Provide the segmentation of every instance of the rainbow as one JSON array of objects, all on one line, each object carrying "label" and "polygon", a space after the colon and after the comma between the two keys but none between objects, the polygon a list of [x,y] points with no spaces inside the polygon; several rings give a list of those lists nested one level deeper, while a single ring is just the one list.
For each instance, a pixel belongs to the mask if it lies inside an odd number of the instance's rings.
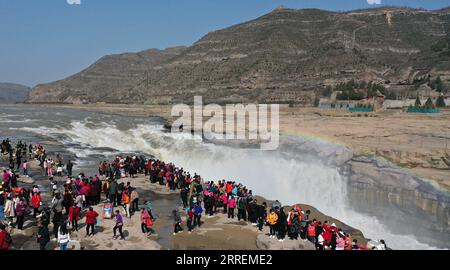
[{"label": "rainbow", "polygon": [[[391,167],[401,171],[406,174],[410,175],[416,178],[422,182],[430,185],[437,189],[438,191],[442,192],[450,197],[450,189],[446,187],[441,185],[438,181],[421,176],[404,167],[398,165],[383,157],[374,154],[369,152],[359,151],[363,154],[369,154],[373,159],[382,163],[386,163]],[[330,137],[304,132],[285,131],[281,133],[283,135],[301,138],[307,140],[315,141],[320,143],[333,145],[335,146],[347,148],[354,152],[354,149],[349,145]]]}]

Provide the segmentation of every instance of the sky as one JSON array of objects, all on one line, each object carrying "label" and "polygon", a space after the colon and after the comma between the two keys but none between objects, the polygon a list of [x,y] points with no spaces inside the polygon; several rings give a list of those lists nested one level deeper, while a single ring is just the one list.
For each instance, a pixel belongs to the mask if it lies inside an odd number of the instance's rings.
[{"label": "sky", "polygon": [[405,6],[418,8],[437,9],[450,6],[450,0],[0,0],[0,82],[12,82],[31,86],[65,78],[84,69],[104,55],[127,52],[135,52],[151,48],[163,49],[169,47],[183,45],[189,46],[209,32],[228,27],[235,24],[254,19],[265,14],[282,5],[288,8],[317,8],[336,11],[343,11],[361,8],[379,7],[384,5]]}]

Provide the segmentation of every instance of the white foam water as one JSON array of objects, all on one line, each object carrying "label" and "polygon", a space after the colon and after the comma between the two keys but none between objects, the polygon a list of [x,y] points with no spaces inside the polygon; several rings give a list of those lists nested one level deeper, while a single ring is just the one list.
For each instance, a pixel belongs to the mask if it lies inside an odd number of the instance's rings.
[{"label": "white foam water", "polygon": [[[351,226],[362,230],[365,236],[372,239],[384,239],[393,249],[434,249],[430,246],[419,242],[413,236],[393,234],[377,218],[356,212],[350,209],[347,198],[346,181],[339,173],[337,168],[327,166],[319,160],[315,160],[297,155],[286,155],[279,151],[262,151],[254,149],[243,149],[207,143],[203,143],[200,137],[194,137],[186,133],[164,133],[161,126],[141,124],[130,130],[121,130],[113,124],[103,123],[94,125],[92,122],[74,121],[69,128],[60,127],[56,128],[31,128],[27,127],[19,129],[56,138],[64,134],[68,138],[66,143],[76,143],[89,150],[76,154],[80,156],[99,153],[91,148],[112,148],[118,151],[127,152],[141,152],[153,155],[163,160],[172,162],[192,173],[196,172],[201,175],[207,180],[233,180],[245,184],[256,194],[262,195],[268,199],[278,199],[285,204],[303,203],[311,205],[326,214],[341,220]],[[78,152],[75,147],[69,151]]]}]

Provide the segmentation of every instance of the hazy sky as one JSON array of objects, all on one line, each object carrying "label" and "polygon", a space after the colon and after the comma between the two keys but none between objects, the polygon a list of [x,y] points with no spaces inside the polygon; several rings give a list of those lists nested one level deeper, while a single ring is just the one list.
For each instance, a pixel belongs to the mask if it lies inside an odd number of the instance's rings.
[{"label": "hazy sky", "polygon": [[256,18],[269,12],[280,5],[291,8],[318,8],[332,10],[346,10],[379,6],[388,5],[419,7],[430,9],[437,9],[450,6],[450,0],[159,0],[0,0],[0,82],[14,82],[31,86],[64,78],[85,68],[105,54],[138,51],[150,48],[163,48],[180,45],[190,45],[209,32]]}]

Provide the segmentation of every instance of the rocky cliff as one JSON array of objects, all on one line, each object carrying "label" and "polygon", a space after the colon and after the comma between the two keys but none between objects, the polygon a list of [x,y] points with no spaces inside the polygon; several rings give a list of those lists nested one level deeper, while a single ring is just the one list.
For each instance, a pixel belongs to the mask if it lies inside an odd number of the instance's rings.
[{"label": "rocky cliff", "polygon": [[427,75],[441,75],[445,84],[450,77],[450,57],[449,44],[450,14],[447,9],[436,11],[417,10],[404,8],[382,8],[347,12],[331,12],[312,9],[304,10],[278,9],[257,19],[208,34],[190,47],[170,49],[163,51],[150,50],[134,54],[117,55],[104,57],[87,69],[64,80],[34,87],[29,102],[50,102],[63,103],[98,102],[149,104],[167,104],[192,101],[194,95],[202,95],[206,102],[270,102],[310,104],[322,88],[351,78],[382,83],[387,86],[412,83],[415,79]]}]

